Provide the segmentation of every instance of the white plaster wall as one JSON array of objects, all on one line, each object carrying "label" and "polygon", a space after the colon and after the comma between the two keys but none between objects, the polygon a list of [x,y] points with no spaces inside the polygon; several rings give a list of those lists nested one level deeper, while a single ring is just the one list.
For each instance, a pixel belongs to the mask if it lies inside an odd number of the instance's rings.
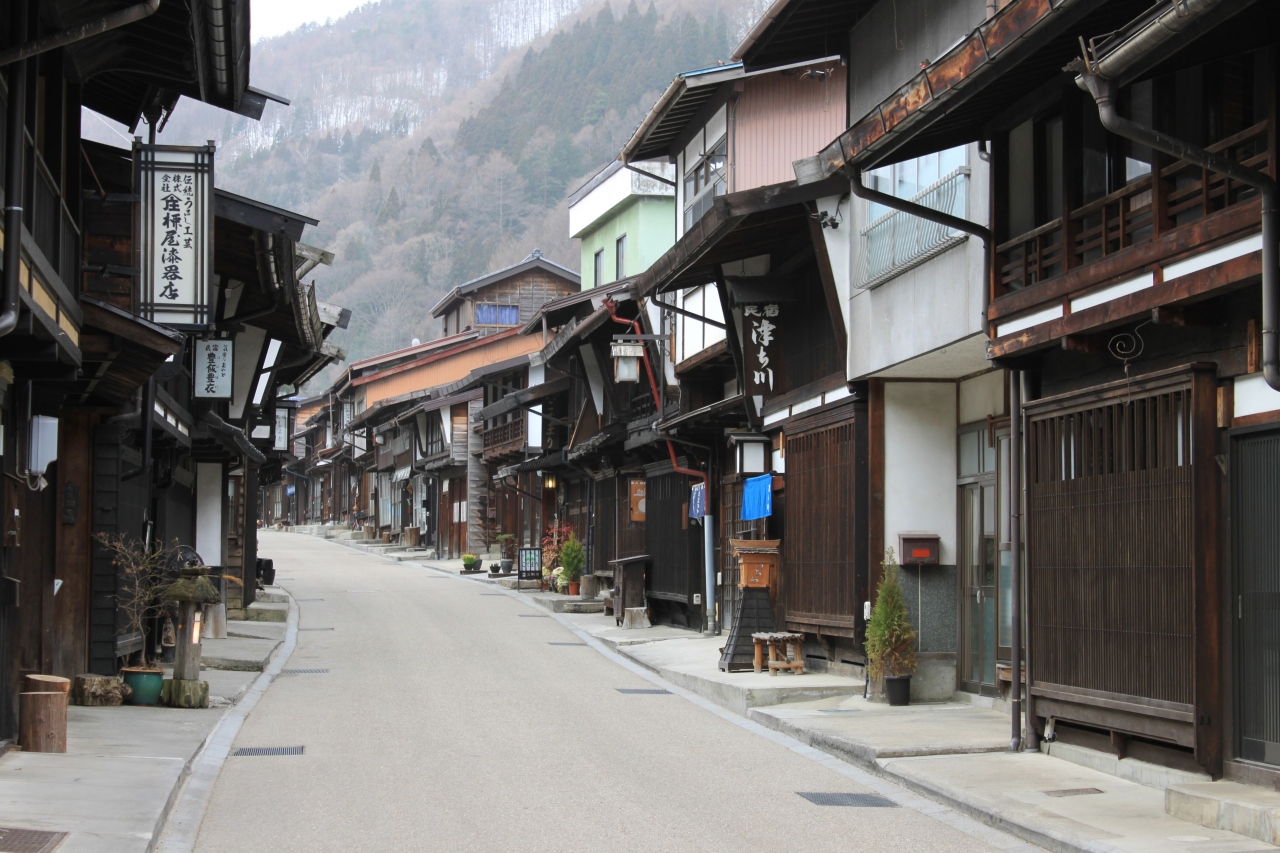
[{"label": "white plaster wall", "polygon": [[1005,414],[1005,390],[1008,380],[1008,374],[1002,370],[997,370],[959,382],[959,424],[967,424],[982,420],[990,416],[1000,416]]},{"label": "white plaster wall", "polygon": [[1261,372],[1234,378],[1234,416],[1239,417],[1280,410],[1280,394],[1268,386]]},{"label": "white plaster wall", "polygon": [[222,489],[223,475],[223,463],[211,463],[197,462],[196,467],[196,514],[195,547],[201,558],[211,565],[224,565],[225,537],[223,533],[223,493]]},{"label": "white plaster wall", "polygon": [[953,382],[886,382],[884,388],[885,482],[885,546],[898,550],[898,535],[903,532],[928,532],[940,535],[940,562],[945,565],[956,564],[957,503],[956,470],[957,387]]},{"label": "white plaster wall", "polygon": [[[861,232],[868,222],[868,203],[855,197],[851,206],[852,215],[847,217],[850,238],[849,261],[843,275],[849,295],[848,378],[857,380],[983,331],[984,292],[982,240],[972,237],[942,254],[874,288],[862,290],[853,286],[865,240]],[[976,144],[967,151],[967,164],[971,170],[966,194],[967,218],[982,225],[988,223],[988,165],[977,156]]]}]

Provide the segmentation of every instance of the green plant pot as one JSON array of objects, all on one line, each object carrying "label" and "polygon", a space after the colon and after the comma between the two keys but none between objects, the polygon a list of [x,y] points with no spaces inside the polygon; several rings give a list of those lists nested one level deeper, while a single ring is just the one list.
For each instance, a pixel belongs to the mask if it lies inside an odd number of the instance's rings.
[{"label": "green plant pot", "polygon": [[123,681],[133,690],[128,703],[132,705],[157,705],[160,699],[164,678],[164,672],[160,670],[145,670],[133,668],[127,668],[120,670]]}]

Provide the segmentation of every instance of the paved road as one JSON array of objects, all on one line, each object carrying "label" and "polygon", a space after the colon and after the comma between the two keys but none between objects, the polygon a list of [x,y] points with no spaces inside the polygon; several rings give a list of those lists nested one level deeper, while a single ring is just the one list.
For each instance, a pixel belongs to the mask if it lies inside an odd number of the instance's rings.
[{"label": "paved road", "polygon": [[273,683],[241,728],[235,746],[306,746],[302,757],[229,757],[218,779],[195,847],[199,851],[388,851],[463,850],[664,851],[974,851],[997,849],[913,808],[824,807],[813,805],[795,792],[863,792],[868,790],[821,764],[675,695],[623,694],[618,688],[652,689],[654,685],[587,646],[554,644],[580,641],[557,621],[490,586],[360,554],[344,547],[297,534],[263,532],[259,551],[275,560],[279,581],[300,603],[300,627],[334,631],[302,631],[286,669],[327,668],[328,674],[282,675]]}]

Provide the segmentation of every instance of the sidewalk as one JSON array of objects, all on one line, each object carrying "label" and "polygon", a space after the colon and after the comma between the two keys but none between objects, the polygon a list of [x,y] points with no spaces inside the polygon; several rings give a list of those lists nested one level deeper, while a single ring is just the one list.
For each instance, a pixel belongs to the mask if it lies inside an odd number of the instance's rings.
[{"label": "sidewalk", "polygon": [[137,706],[68,708],[68,751],[64,754],[9,752],[0,758],[0,826],[67,834],[57,853],[141,853],[151,850],[193,761],[230,706],[239,700],[280,646],[286,630],[286,624],[229,621],[227,640],[204,639],[201,677],[210,683],[210,708],[193,710]]}]

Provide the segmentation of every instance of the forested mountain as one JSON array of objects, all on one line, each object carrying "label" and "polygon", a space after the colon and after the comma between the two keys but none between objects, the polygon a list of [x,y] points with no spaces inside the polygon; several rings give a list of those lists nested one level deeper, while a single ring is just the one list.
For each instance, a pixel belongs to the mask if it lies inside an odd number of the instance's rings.
[{"label": "forested mountain", "polygon": [[451,286],[520,259],[536,247],[553,260],[576,269],[579,252],[568,237],[566,191],[609,161],[676,73],[723,61],[764,0],[658,0],[658,4],[615,6],[578,0],[380,0],[338,20],[254,43],[253,85],[292,98],[292,107],[270,105],[260,124],[184,102],[158,139],[175,145],[215,138],[219,145],[217,185],[321,219],[304,240],[337,252],[336,263],[315,273],[319,296],[353,310],[350,328],[333,339],[354,360],[439,335],[428,310]]}]

